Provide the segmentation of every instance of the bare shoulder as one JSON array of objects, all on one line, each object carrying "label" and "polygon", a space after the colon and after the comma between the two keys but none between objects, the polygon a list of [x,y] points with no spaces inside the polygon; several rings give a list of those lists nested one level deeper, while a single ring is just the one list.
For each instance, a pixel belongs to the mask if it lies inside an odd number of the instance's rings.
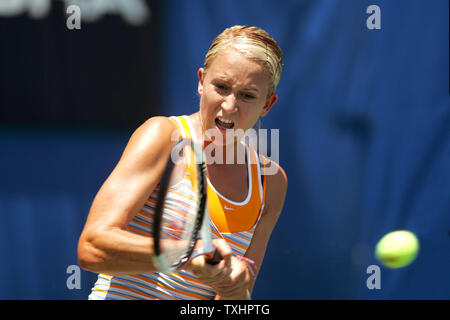
[{"label": "bare shoulder", "polygon": [[169,149],[171,145],[175,142],[179,136],[179,133],[177,128],[168,117],[158,116],[148,119],[134,131],[125,149],[123,156],[127,157],[131,155],[136,160],[141,159],[140,155],[148,159],[155,158],[153,157],[148,158],[148,156],[156,155],[164,150]]},{"label": "bare shoulder", "polygon": [[170,153],[171,147],[172,134],[177,131],[176,127],[168,118],[162,117],[155,117],[149,119],[138,128],[133,133],[119,161],[97,194],[91,208],[88,221],[89,225],[97,223],[102,226],[109,225],[117,226],[124,228],[141,207],[158,182],[163,171]]},{"label": "bare shoulder", "polygon": [[283,207],[287,191],[288,183],[287,175],[285,171],[279,164],[274,161],[263,156],[260,156],[262,170],[264,175],[264,179],[266,179],[266,197],[264,214],[270,213],[278,217]]},{"label": "bare shoulder", "polygon": [[161,141],[164,143],[171,140],[177,131],[177,129],[173,122],[167,117],[160,116],[156,116],[148,119],[139,127],[135,131],[132,136],[131,140],[151,139],[156,142]]},{"label": "bare shoulder", "polygon": [[176,127],[169,117],[161,116],[156,116],[148,119],[138,128],[138,130],[143,129],[154,127],[158,127],[158,128],[170,130]]},{"label": "bare shoulder", "polygon": [[287,179],[287,175],[285,171],[279,164],[272,160],[265,157],[264,158],[264,162],[261,162],[262,164],[263,171],[270,184],[274,184],[278,187],[287,187],[288,180]]},{"label": "bare shoulder", "polygon": [[261,266],[270,236],[277,222],[284,205],[287,189],[287,175],[281,166],[274,161],[260,155],[260,159],[261,167],[266,186],[264,208],[261,218],[256,227],[251,244],[247,250],[246,256],[255,261],[259,267]]}]

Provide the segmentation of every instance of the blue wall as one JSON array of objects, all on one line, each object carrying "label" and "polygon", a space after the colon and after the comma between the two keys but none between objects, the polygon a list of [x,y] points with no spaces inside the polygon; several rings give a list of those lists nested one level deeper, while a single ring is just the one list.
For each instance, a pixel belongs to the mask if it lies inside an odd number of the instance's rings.
[{"label": "blue wall", "polygon": [[94,196],[119,159],[121,153],[126,144],[127,138],[124,133],[111,132],[107,133],[67,131],[59,132],[53,130],[25,131],[10,130],[9,132],[2,131],[0,135],[1,152],[0,156],[2,183],[0,187],[0,212],[2,220],[0,227],[0,251],[2,259],[0,270],[0,299],[86,299],[95,277],[92,273],[81,271],[81,288],[69,290],[65,282],[74,272],[67,273],[67,268],[71,265],[77,265],[77,242]]},{"label": "blue wall", "polygon": [[[254,298],[293,299],[371,299],[450,298],[450,212],[449,201],[450,179],[450,135],[448,41],[448,1],[337,1],[229,1],[205,5],[205,1],[191,1],[178,6],[176,11],[167,10],[166,27],[168,31],[166,51],[168,56],[165,98],[169,115],[196,111],[197,105],[195,76],[212,39],[226,27],[236,24],[257,25],[268,31],[279,43],[284,53],[284,69],[278,91],[280,100],[263,121],[263,128],[280,128],[280,163],[288,173],[289,187],[285,208],[274,231],[255,291]],[[416,262],[407,268],[397,270],[381,269],[381,290],[367,290],[367,266],[378,263],[373,255],[376,242],[386,233],[398,229],[407,229],[416,233],[421,241],[421,252]],[[381,8],[381,30],[369,30],[366,26],[366,7],[375,3]]]},{"label": "blue wall", "polygon": [[[198,0],[184,1],[167,0],[164,12],[162,100],[163,115],[188,114],[197,111],[196,73],[213,38],[225,28],[235,24],[257,25],[271,33],[281,46],[286,61],[278,90],[280,100],[263,121],[263,127],[280,129],[280,163],[288,173],[289,187],[284,210],[273,233],[254,293],[255,299],[450,299],[450,293],[450,138],[448,28],[448,0],[345,1],[236,1],[216,2]],[[95,278],[93,274],[83,271],[81,289],[67,290],[67,265],[76,264],[76,243],[96,191],[117,162],[131,132],[53,131],[21,131],[4,129],[0,134],[1,154],[0,223],[0,299],[85,299]],[[370,290],[366,287],[367,267],[378,263],[372,254],[376,243],[386,232],[405,228],[416,233],[421,243],[420,255],[412,265],[395,271],[381,267],[381,290]],[[368,30],[366,8],[375,3],[381,8],[381,30]]]}]

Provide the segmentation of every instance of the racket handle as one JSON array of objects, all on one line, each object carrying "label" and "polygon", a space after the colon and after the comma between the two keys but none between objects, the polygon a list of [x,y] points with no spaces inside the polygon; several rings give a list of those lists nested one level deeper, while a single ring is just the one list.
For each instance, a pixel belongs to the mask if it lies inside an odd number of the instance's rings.
[{"label": "racket handle", "polygon": [[214,252],[212,257],[207,259],[206,262],[211,265],[214,265],[219,263],[222,259],[222,257],[218,250],[216,249]]}]

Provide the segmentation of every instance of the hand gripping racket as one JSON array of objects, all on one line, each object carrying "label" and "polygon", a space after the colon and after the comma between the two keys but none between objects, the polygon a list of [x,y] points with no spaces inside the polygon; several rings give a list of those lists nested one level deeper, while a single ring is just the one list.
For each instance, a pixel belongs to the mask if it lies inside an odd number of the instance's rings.
[{"label": "hand gripping racket", "polygon": [[[201,146],[190,139],[185,138],[176,143],[172,149],[171,153],[159,184],[159,190],[154,215],[153,225],[154,253],[153,260],[156,267],[163,272],[172,272],[180,269],[189,261],[199,255],[204,254],[208,255],[207,262],[211,264],[217,264],[222,258],[219,252],[213,247],[210,227],[206,193],[207,185],[205,174],[206,169]],[[188,203],[176,198],[177,191],[172,194],[168,195],[172,189],[180,188],[186,173],[184,168],[188,171],[194,192],[193,199]],[[204,245],[199,249],[195,249],[197,242],[200,237]]]}]

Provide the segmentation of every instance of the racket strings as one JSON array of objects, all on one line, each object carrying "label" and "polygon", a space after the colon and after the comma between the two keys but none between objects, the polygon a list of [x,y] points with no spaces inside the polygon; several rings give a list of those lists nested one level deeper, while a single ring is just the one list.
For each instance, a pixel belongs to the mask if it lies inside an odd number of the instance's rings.
[{"label": "racket strings", "polygon": [[[197,223],[198,200],[196,194],[192,193],[192,187],[189,179],[186,176],[182,183],[170,188],[167,193],[162,215],[160,239],[181,240],[178,246],[169,246],[164,251],[165,256],[169,265],[174,266],[181,265],[190,254],[192,250],[196,240],[193,236],[198,233],[197,229],[198,221]],[[191,193],[186,193],[187,188]]]},{"label": "racket strings", "polygon": [[[155,212],[155,252],[159,255],[162,253],[166,263],[173,270],[183,265],[189,258],[193,251],[202,225],[206,201],[206,183],[202,153],[201,148],[193,148],[191,143],[186,144],[181,141],[173,149],[172,154],[175,158],[170,160],[160,183],[160,191],[157,203],[158,208]],[[158,243],[165,240],[178,240],[177,244],[161,247]],[[156,248],[162,248],[159,252]],[[198,164],[197,159],[201,159]]]}]

